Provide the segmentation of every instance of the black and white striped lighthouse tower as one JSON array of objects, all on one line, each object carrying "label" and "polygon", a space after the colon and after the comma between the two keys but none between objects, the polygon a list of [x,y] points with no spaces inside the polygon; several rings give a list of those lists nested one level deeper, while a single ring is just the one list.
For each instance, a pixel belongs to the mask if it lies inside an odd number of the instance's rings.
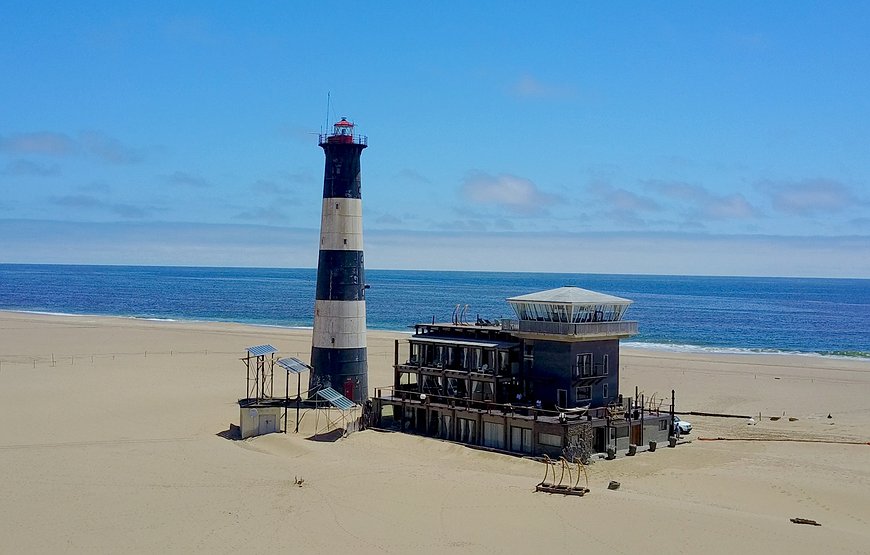
[{"label": "black and white striped lighthouse tower", "polygon": [[310,382],[309,387],[313,391],[323,387],[331,387],[357,403],[368,399],[367,368],[365,289],[362,228],[360,157],[367,145],[367,137],[354,134],[354,124],[343,118],[333,125],[333,133],[320,135],[319,142],[325,153],[325,164],[319,259],[317,274]]}]

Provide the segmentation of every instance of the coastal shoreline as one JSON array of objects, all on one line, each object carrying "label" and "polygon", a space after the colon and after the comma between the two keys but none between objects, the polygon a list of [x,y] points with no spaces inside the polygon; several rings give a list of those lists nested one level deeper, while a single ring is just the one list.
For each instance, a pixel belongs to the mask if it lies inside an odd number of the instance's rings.
[{"label": "coastal shoreline", "polygon": [[[667,404],[674,388],[678,410],[755,415],[755,426],[742,419],[692,416],[692,443],[593,464],[587,469],[591,494],[575,499],[533,493],[542,475],[541,463],[413,435],[364,431],[334,442],[309,441],[310,430],[326,422],[313,411],[303,415],[303,434],[273,434],[238,442],[226,439],[230,424],[239,424],[238,398],[245,392],[244,347],[265,343],[276,345],[282,355],[309,357],[311,331],[235,324],[0,312],[0,402],[4,425],[0,440],[0,522],[0,552],[230,552],[242,549],[332,551],[354,545],[361,552],[467,553],[565,550],[569,546],[603,549],[641,550],[653,541],[683,552],[859,552],[869,544],[870,446],[846,444],[870,441],[870,369],[865,361],[786,355],[685,354],[625,348],[621,349],[621,393]],[[373,388],[391,384],[394,342],[407,334],[368,332],[370,383]],[[796,527],[789,518],[816,519],[822,527]],[[606,489],[611,479],[623,484],[616,493]],[[722,437],[736,441],[698,441]]]},{"label": "coastal shoreline", "polygon": [[[644,342],[628,340],[623,342],[621,347],[623,351],[674,353],[681,354],[753,356],[795,356],[867,361],[870,365],[870,354],[861,352],[855,355],[829,354],[820,352],[753,348],[704,346],[687,344],[670,344],[651,342]],[[106,314],[82,314],[27,310],[0,309],[0,314],[26,314],[49,316],[83,318],[102,318],[157,322],[166,322],[188,324],[212,324],[241,325],[262,328],[311,331],[314,326],[272,324],[230,320],[215,320],[176,318],[167,318]],[[376,333],[397,334],[403,336],[412,335],[413,331],[376,328],[368,328],[366,333]]]}]

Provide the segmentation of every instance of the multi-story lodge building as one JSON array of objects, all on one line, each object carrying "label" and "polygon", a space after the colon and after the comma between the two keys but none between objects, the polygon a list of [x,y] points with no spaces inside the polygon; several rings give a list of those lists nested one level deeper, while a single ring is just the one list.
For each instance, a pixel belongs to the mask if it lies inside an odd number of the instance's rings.
[{"label": "multi-story lodge building", "polygon": [[671,399],[665,409],[637,398],[624,398],[619,391],[619,340],[637,333],[637,322],[622,319],[632,301],[575,287],[563,287],[507,299],[518,319],[466,323],[458,310],[451,323],[417,324],[409,342],[407,359],[400,360],[400,342],[396,340],[393,387],[378,389],[372,401],[374,424],[489,448],[534,455],[548,454],[608,452],[612,454],[646,442],[665,442],[668,438],[674,413]]}]

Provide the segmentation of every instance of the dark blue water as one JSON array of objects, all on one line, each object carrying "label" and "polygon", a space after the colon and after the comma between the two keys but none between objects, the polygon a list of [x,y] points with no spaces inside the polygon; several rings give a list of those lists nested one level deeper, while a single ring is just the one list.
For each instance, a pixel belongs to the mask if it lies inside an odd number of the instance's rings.
[{"label": "dark blue water", "polygon": [[[664,348],[801,352],[870,358],[870,280],[832,279],[609,275],[367,270],[367,312],[369,328],[407,331],[415,322],[448,321],[456,304],[470,304],[469,319],[514,317],[505,298],[565,285],[573,285],[635,300],[626,317],[639,322],[641,333],[630,341]],[[145,318],[226,321],[285,326],[312,326],[315,269],[284,269],[21,265],[0,265],[0,309],[7,310],[126,316]]]}]

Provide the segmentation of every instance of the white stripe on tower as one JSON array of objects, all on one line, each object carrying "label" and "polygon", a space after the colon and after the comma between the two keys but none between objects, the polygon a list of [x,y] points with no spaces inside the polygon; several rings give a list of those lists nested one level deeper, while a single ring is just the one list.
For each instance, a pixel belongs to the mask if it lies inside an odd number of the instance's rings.
[{"label": "white stripe on tower", "polygon": [[365,301],[316,300],[313,336],[313,347],[343,349],[366,347],[366,314]]},{"label": "white stripe on tower", "polygon": [[363,251],[362,225],[362,212],[361,199],[347,198],[323,198],[320,243],[320,250],[342,250]]}]

